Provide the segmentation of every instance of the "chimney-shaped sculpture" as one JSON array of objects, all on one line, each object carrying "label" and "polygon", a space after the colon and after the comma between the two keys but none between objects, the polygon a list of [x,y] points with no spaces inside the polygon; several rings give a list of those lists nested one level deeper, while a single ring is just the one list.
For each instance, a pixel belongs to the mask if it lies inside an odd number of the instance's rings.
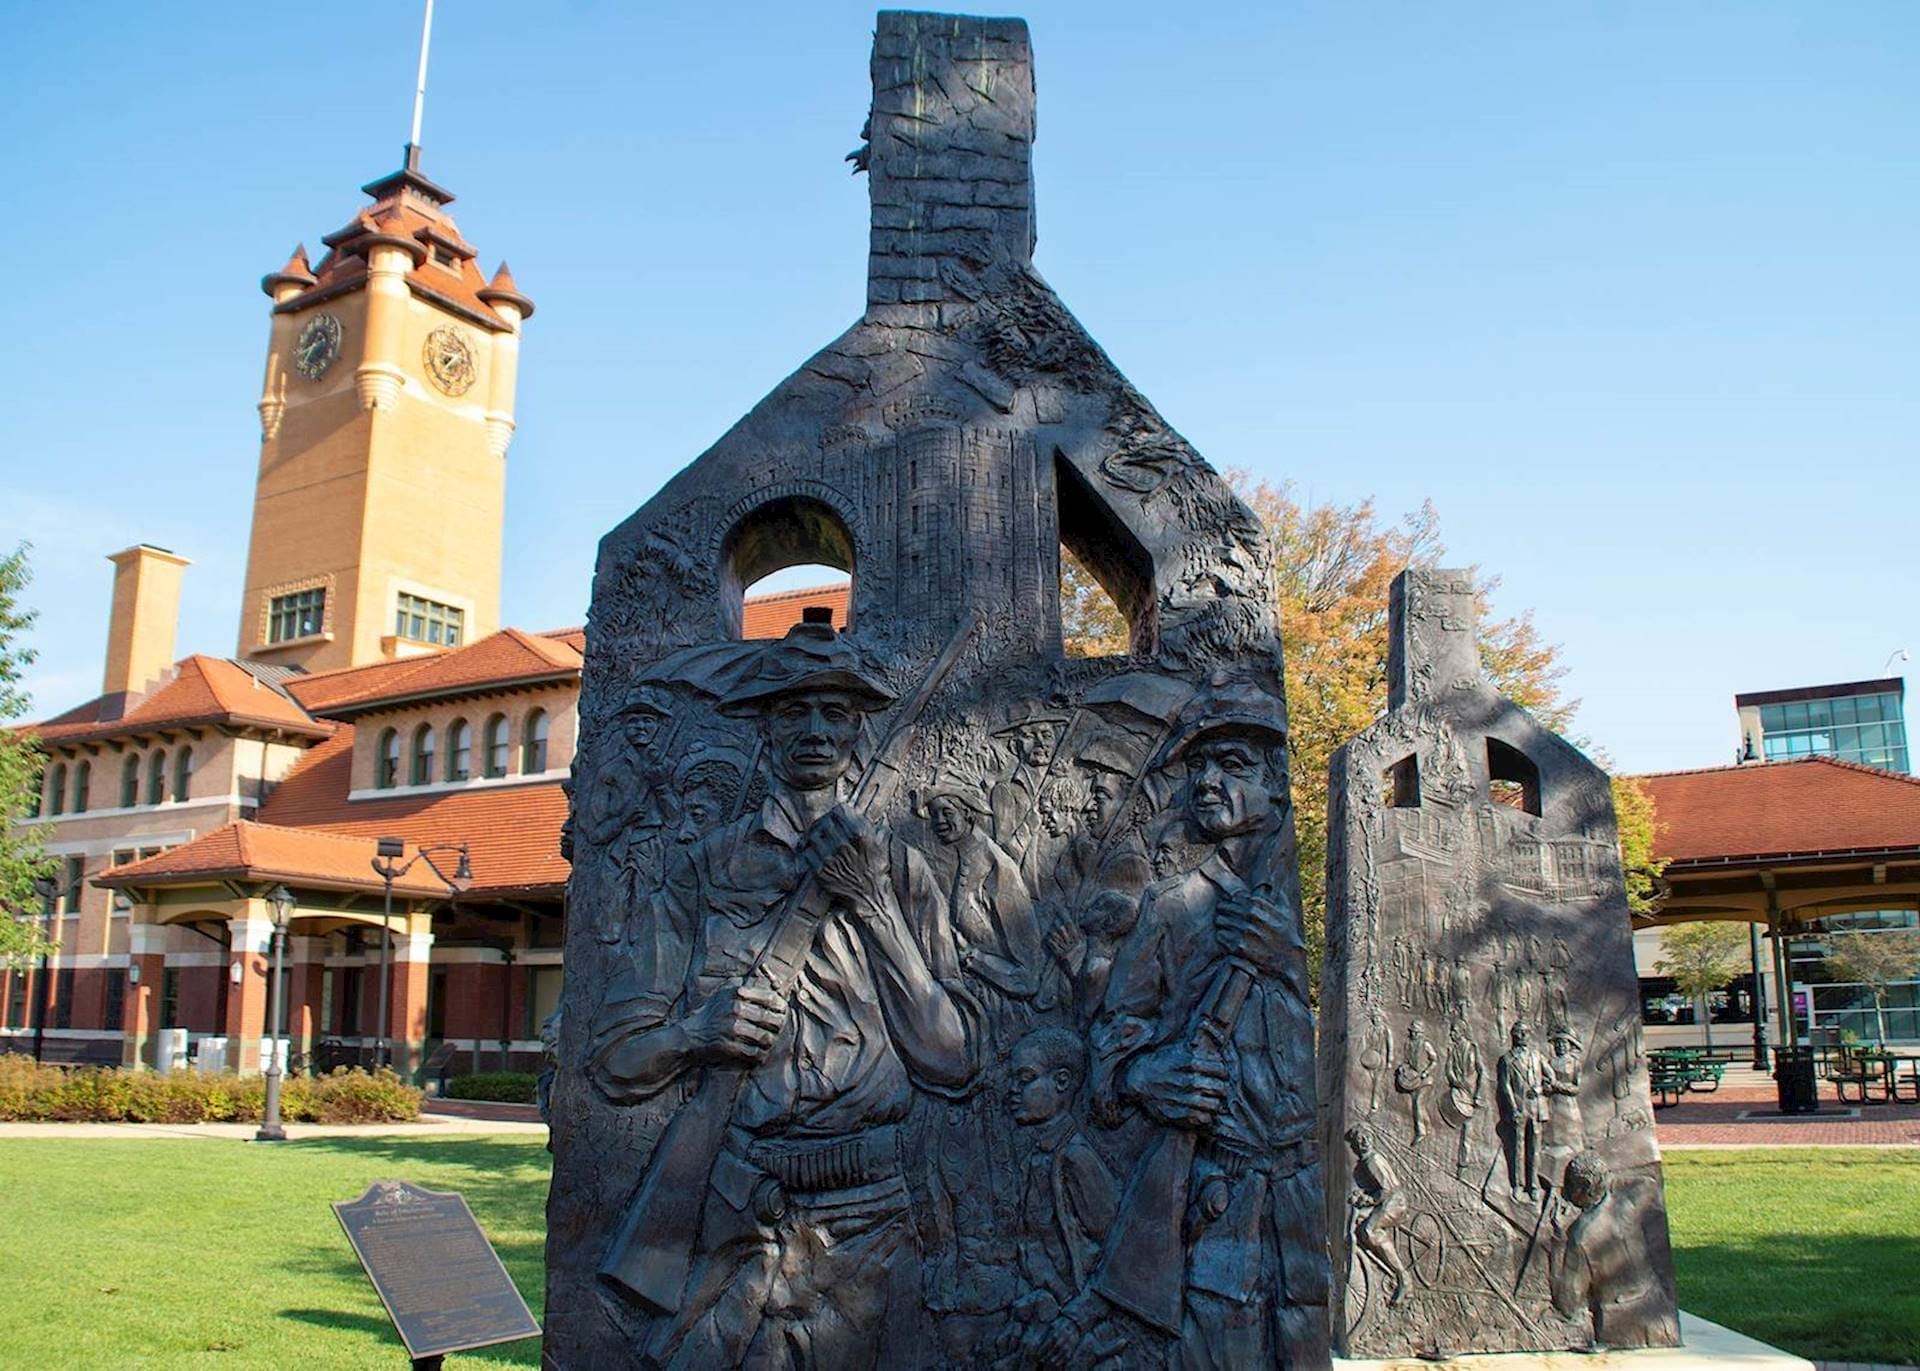
[{"label": "chimney-shaped sculpture", "polygon": [[[804,1364],[822,1367],[1090,1364],[1125,1343],[1128,1364],[1167,1356],[1317,1371],[1328,1366],[1326,1283],[1311,1041],[1269,549],[1258,520],[1114,366],[1033,267],[1034,78],[1020,20],[887,12],[876,22],[866,146],[872,213],[867,309],[600,543],[582,693],[549,1223],[546,1364],[558,1368]],[[842,567],[852,578],[847,633],[811,616],[775,644],[742,641],[742,597],[767,575],[803,563]],[[1063,547],[1104,587],[1127,622],[1126,649],[1101,658],[1068,653],[1060,610]],[[1057,1262],[1022,1196],[1047,1174],[1113,1220]],[[1190,1053],[1220,1056],[1230,1105],[1187,1128],[1164,1065]],[[1009,1108],[1016,1063],[1075,1079],[1041,1117]],[[1071,1349],[1043,1350],[1042,1305],[1088,1311]],[[737,1038],[715,1048],[709,1020],[746,981]],[[1224,956],[1214,912],[1259,928],[1243,957]],[[1154,883],[1161,847],[1180,848],[1185,877]],[[1043,1137],[1068,1177],[1031,1164]]]},{"label": "chimney-shaped sculpture", "polygon": [[1330,765],[1325,960],[1320,985],[1319,1068],[1336,1350],[1355,1359],[1674,1346],[1679,1334],[1626,891],[1608,776],[1480,676],[1472,574],[1466,570],[1402,571],[1390,587],[1390,710],[1335,753]]},{"label": "chimney-shaped sculpture", "polygon": [[140,544],[109,556],[115,567],[103,687],[109,709],[116,713],[133,697],[141,696],[173,662],[183,573],[190,561],[162,548]]}]

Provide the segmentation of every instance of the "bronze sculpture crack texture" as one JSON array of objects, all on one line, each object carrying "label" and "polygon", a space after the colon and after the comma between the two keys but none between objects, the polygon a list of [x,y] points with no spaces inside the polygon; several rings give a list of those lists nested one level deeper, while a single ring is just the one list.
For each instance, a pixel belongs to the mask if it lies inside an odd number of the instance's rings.
[{"label": "bronze sculpture crack texture", "polygon": [[[1370,1026],[1348,1077],[1343,1034],[1327,1034],[1320,1076],[1367,1143],[1361,1157],[1321,1136],[1269,548],[1252,513],[1115,368],[1033,268],[1033,73],[1023,22],[885,11],[875,26],[872,106],[853,168],[869,177],[872,215],[867,311],[602,541],[595,577],[574,781],[565,991],[555,1023],[545,1360],[552,1367],[1327,1367],[1334,1331],[1349,1342],[1431,1308],[1414,1341],[1456,1343],[1493,1308],[1528,1346],[1607,1336],[1576,1304],[1615,1278],[1608,1245],[1635,1214],[1622,1153],[1564,1158],[1563,1054],[1587,1137],[1644,1103],[1637,1063],[1612,1068],[1613,1006],[1561,981],[1575,1043],[1557,1046],[1551,956],[1616,950],[1516,902],[1494,926],[1549,948],[1542,971],[1516,983],[1547,1047],[1458,1040],[1445,1006],[1495,998],[1432,960],[1452,947],[1402,934],[1394,952],[1333,973],[1351,1021]],[[773,643],[741,641],[742,592],[772,570],[812,562],[842,567],[852,578],[848,631],[817,611]],[[1059,585],[1062,546],[1101,582],[1129,621],[1128,651],[1094,659],[1062,655]],[[1394,965],[1438,1035],[1409,1057]],[[1529,1125],[1515,1173],[1492,1141],[1510,1097]],[[1369,960],[1391,923],[1371,913],[1336,945]],[[1607,879],[1599,812],[1587,815],[1586,880]],[[1382,846],[1379,903],[1413,898]],[[1351,1319],[1355,1269],[1372,1273],[1364,1317]],[[1378,822],[1357,792],[1346,823]]]}]

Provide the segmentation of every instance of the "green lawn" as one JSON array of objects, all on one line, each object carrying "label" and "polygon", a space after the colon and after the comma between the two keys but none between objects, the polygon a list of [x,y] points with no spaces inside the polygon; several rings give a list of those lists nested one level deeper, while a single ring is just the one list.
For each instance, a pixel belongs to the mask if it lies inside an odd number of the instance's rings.
[{"label": "green lawn", "polygon": [[1679,1298],[1682,1308],[1814,1360],[1920,1364],[1920,1153],[1904,1149],[1737,1150],[1667,1152],[1665,1165]]},{"label": "green lawn", "polygon": [[[270,1149],[222,1140],[0,1140],[0,1290],[0,1364],[27,1367],[393,1368],[404,1364],[397,1339],[327,1205],[357,1195],[374,1179],[396,1177],[463,1193],[537,1315],[541,1307],[543,1210],[548,1158],[537,1136],[327,1139]],[[1666,1161],[1682,1305],[1694,1312],[1815,1359],[1920,1363],[1920,1153],[1865,1150],[1673,1152]],[[449,1358],[448,1365],[539,1365],[536,1341]]]},{"label": "green lawn", "polygon": [[[44,1368],[196,1367],[325,1369],[405,1367],[404,1351],[328,1204],[356,1197],[375,1179],[398,1178],[463,1193],[537,1317],[542,1306],[544,1219],[548,1156],[538,1135],[319,1139],[272,1147],[215,1139],[0,1140],[0,1291],[0,1366]],[[487,1363],[538,1367],[537,1339],[447,1358],[449,1368]]]}]

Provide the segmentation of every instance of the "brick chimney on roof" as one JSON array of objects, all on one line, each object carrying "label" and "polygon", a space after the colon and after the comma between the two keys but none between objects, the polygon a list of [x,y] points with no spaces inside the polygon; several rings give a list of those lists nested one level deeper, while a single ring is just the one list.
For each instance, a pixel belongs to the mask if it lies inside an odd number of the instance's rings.
[{"label": "brick chimney on roof", "polygon": [[1022,265],[1030,260],[1036,236],[1030,150],[1034,133],[1034,84],[1028,30],[1022,20],[885,11],[878,16],[871,66],[873,93],[866,147],[853,156],[870,173],[871,225],[868,304],[872,305],[956,302],[978,297],[977,273],[992,264]]},{"label": "brick chimney on roof", "polygon": [[129,703],[146,692],[173,663],[182,581],[189,560],[166,550],[142,543],[109,556],[115,568],[103,686],[103,718],[118,717]]}]

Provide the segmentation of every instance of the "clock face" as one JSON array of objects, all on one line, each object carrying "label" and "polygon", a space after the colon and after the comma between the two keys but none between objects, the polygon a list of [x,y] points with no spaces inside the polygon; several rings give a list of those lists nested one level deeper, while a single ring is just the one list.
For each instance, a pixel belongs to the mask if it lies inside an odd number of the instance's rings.
[{"label": "clock face", "polygon": [[319,380],[340,354],[342,327],[338,319],[330,314],[322,313],[311,318],[302,328],[295,343],[293,355],[295,369],[306,380]]},{"label": "clock face", "polygon": [[429,373],[436,385],[448,395],[457,396],[466,392],[475,381],[476,371],[472,346],[463,332],[450,326],[441,326],[429,333],[424,343],[424,360]]}]

